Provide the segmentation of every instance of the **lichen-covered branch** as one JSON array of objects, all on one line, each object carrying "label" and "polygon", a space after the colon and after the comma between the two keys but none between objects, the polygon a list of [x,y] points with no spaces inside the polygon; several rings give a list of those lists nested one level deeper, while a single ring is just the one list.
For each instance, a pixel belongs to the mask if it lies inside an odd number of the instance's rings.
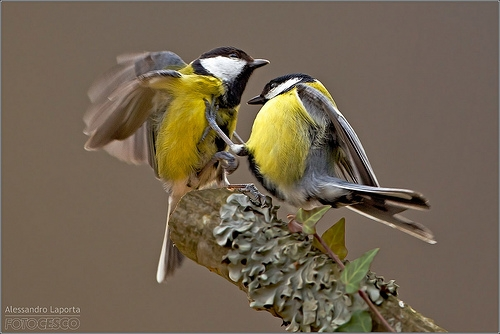
[{"label": "lichen-covered branch", "polygon": [[[258,310],[265,310],[282,319],[290,331],[333,331],[349,323],[353,314],[367,312],[368,308],[365,302],[356,294],[347,294],[343,285],[340,281],[340,269],[330,258],[313,247],[311,241],[307,235],[300,233],[290,233],[287,224],[276,218],[276,209],[272,207],[262,208],[253,205],[246,196],[222,189],[189,192],[181,201],[172,215],[170,222],[171,237],[181,252],[192,260],[225,278],[237,286],[248,295],[250,306]],[[362,286],[389,324],[398,331],[411,332],[426,332],[445,331],[431,320],[417,313],[407,305],[397,299],[394,281],[386,282],[370,272]],[[385,328],[372,316],[372,331],[385,331]]]}]

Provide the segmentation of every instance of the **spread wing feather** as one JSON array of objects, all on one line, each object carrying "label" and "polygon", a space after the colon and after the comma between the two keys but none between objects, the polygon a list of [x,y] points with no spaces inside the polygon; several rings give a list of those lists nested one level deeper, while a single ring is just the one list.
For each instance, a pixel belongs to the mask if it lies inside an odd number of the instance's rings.
[{"label": "spread wing feather", "polygon": [[[124,161],[135,164],[148,163],[156,171],[156,166],[154,144],[154,128],[151,124],[151,116],[157,112],[164,112],[165,104],[158,104],[154,98],[158,91],[150,87],[149,83],[161,80],[169,80],[181,77],[180,73],[175,71],[187,65],[178,55],[168,51],[161,52],[150,52],[122,55],[117,58],[118,64],[98,78],[88,91],[91,104],[84,117],[86,126],[84,133],[90,137],[84,147],[91,150],[102,148],[112,155]],[[162,91],[163,98],[169,98]]]}]

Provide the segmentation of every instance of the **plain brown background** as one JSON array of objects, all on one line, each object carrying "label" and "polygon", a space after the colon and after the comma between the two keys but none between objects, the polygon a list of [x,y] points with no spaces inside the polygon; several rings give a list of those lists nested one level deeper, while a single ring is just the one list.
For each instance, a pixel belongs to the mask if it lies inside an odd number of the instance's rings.
[{"label": "plain brown background", "polygon": [[[419,2],[224,3],[202,2],[45,3],[3,2],[2,13],[2,317],[6,306],[81,307],[80,331],[133,331],[137,332],[198,331],[284,331],[279,319],[251,309],[244,294],[231,284],[190,261],[165,285],[156,284],[155,275],[164,226],[166,195],[148,167],[129,166],[102,152],[85,152],[82,116],[88,105],[86,91],[96,77],[115,63],[115,56],[125,52],[151,50],[172,50],[188,61],[217,46],[234,45],[257,57],[270,59],[271,64],[255,72],[243,96],[244,101],[258,94],[269,79],[291,72],[305,72],[321,80],[337,100],[338,105],[360,137],[381,185],[413,189],[426,194],[433,208],[428,212],[412,212],[407,215],[434,230],[438,243],[432,246],[344,209],[330,211],[321,228],[345,215],[350,260],[373,248],[381,247],[371,269],[400,285],[400,298],[449,331],[498,331],[498,2]],[[258,107],[242,104],[238,132],[246,139]],[[231,182],[255,182],[242,158],[239,170],[231,177]]]}]

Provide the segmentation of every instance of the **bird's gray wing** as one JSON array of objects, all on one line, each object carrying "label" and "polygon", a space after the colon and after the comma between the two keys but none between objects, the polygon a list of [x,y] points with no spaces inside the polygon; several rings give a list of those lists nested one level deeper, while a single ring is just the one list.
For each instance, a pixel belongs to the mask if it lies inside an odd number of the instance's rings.
[{"label": "bird's gray wing", "polygon": [[362,145],[354,130],[353,129],[338,109],[326,96],[316,89],[308,85],[302,84],[297,84],[297,91],[298,95],[310,115],[320,121],[329,121],[333,124],[335,133],[333,135],[336,139],[338,146],[337,156],[335,159],[335,167],[338,171],[341,177],[350,182],[372,186],[379,186],[378,182]]},{"label": "bird's gray wing", "polygon": [[116,88],[124,83],[132,80],[141,75],[151,71],[166,69],[173,70],[178,70],[188,65],[178,56],[174,52],[167,51],[161,51],[157,52],[148,52],[123,54],[117,57],[117,65],[108,70],[95,80],[88,91],[88,95],[92,103],[102,103],[111,95]]},{"label": "bird's gray wing", "polygon": [[88,93],[91,104],[84,117],[86,126],[84,133],[90,137],[84,147],[88,150],[93,150],[101,148],[121,160],[135,164],[148,163],[157,172],[154,148],[155,128],[152,117],[157,112],[164,112],[169,98],[166,92],[150,87],[150,83],[156,83],[160,80],[170,80],[180,78],[181,74],[175,70],[187,65],[178,56],[171,52],[155,52],[123,56],[118,58],[119,64],[107,72],[92,85]]}]

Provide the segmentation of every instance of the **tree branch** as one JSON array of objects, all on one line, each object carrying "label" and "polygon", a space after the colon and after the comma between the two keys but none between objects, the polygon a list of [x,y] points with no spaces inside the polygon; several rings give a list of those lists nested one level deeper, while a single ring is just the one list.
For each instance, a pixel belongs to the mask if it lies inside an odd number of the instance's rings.
[{"label": "tree branch", "polygon": [[[312,242],[307,235],[300,233],[291,233],[288,229],[287,224],[277,219],[275,207],[261,208],[253,205],[245,195],[234,193],[224,188],[190,192],[184,196],[173,213],[169,223],[172,239],[181,252],[192,260],[225,278],[246,293],[250,301],[250,306],[258,310],[265,310],[282,319],[290,331],[333,331],[342,326],[348,325],[353,315],[368,311],[368,306],[357,294],[349,295],[340,280],[340,268],[327,256],[312,246]],[[414,311],[410,306],[397,299],[396,294],[397,285],[393,281],[384,282],[382,278],[370,272],[362,286],[379,311],[394,329],[405,332],[446,332],[431,320]],[[385,327],[372,315],[372,331],[384,331]]]}]

